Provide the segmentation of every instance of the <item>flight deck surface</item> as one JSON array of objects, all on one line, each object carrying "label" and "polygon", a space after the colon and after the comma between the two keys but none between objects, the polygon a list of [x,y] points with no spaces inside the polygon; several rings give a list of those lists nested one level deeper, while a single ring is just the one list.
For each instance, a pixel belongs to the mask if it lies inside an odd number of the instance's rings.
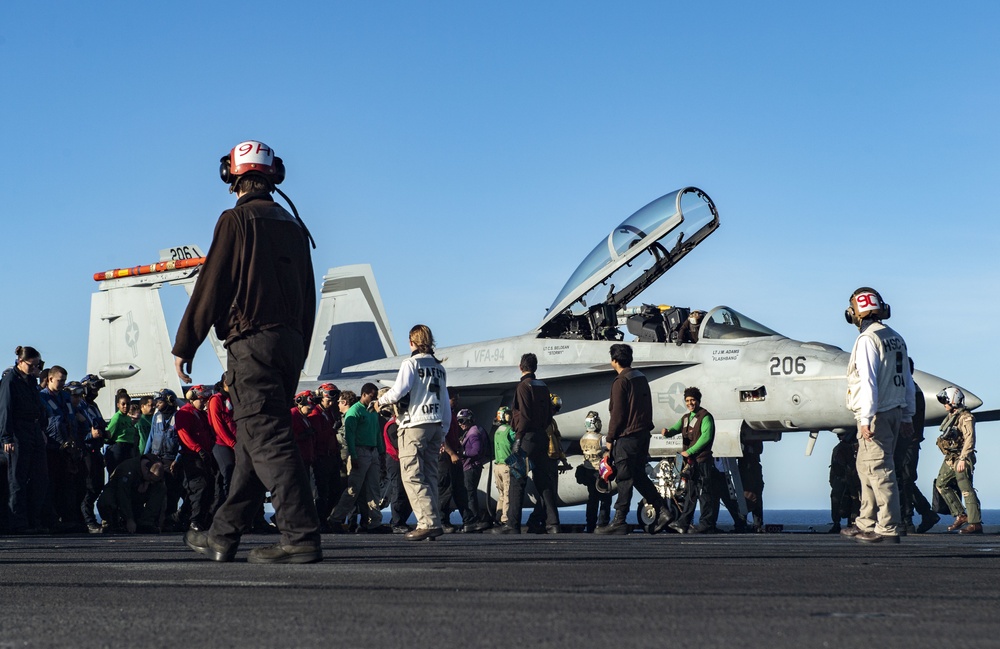
[{"label": "flight deck surface", "polygon": [[246,536],[235,563],[215,564],[186,549],[179,535],[149,536],[0,537],[0,649],[11,647],[594,647],[938,647],[946,643],[964,647],[996,647],[1000,641],[1000,535],[961,537],[944,533],[910,536],[898,545],[868,545],[830,534],[658,535],[634,534],[620,538],[578,534],[543,536],[448,535],[432,542],[409,542],[392,535],[324,536],[324,562],[305,566],[252,565],[245,562],[249,549],[276,541],[274,536]]}]

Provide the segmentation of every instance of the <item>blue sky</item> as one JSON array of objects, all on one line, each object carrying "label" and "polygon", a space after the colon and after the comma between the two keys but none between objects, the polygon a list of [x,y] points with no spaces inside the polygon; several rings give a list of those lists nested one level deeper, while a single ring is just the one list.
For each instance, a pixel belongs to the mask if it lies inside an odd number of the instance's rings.
[{"label": "blue sky", "polygon": [[[1000,407],[996,384],[1000,237],[996,222],[1000,87],[995,34],[1000,8],[996,3],[820,3],[370,2],[214,4],[78,3],[41,1],[0,7],[4,205],[0,350],[30,343],[77,376],[85,371],[87,325],[93,272],[156,261],[158,249],[189,242],[207,248],[217,215],[234,202],[217,176],[218,158],[243,138],[263,139],[286,161],[288,192],[320,245],[314,256],[318,277],[331,265],[372,263],[399,345],[412,322],[427,322],[443,346],[532,330],[579,261],[608,228],[656,197],[688,184],[703,188],[719,207],[722,228],[643,297],[651,301],[705,306],[727,304],[794,338],[850,347],[855,333],[840,316],[849,293],[859,285],[874,284],[893,306],[893,326],[906,337],[918,367],[968,386],[992,408]],[[767,507],[827,507],[826,467],[834,436],[826,434],[811,459],[801,458],[806,441],[793,435],[766,450]],[[987,509],[1000,501],[998,425],[982,425],[977,483]],[[929,441],[920,470],[925,491],[940,459]],[[204,348],[194,366],[208,382],[219,372]]]}]

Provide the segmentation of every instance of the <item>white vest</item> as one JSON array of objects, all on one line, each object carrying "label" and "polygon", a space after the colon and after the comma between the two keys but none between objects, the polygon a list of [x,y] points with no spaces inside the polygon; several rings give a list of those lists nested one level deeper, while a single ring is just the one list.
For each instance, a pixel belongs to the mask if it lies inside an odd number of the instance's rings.
[{"label": "white vest", "polygon": [[442,423],[443,419],[442,399],[448,399],[445,369],[429,354],[417,354],[405,360],[403,365],[410,364],[414,379],[409,393],[409,406],[399,427],[404,428],[432,423]]},{"label": "white vest", "polygon": [[[869,326],[860,334],[853,347],[848,367],[847,380],[848,385],[847,398],[847,407],[855,413],[864,416],[868,410],[873,414],[890,410],[897,407],[907,407],[907,379],[912,380],[909,376],[908,356],[905,342],[897,332],[877,321]],[[867,379],[862,377],[856,363],[858,344],[864,338],[871,340],[877,352],[876,375],[875,379],[876,393],[876,403],[872,404],[866,402],[865,397],[867,391],[862,389],[862,383]]]}]

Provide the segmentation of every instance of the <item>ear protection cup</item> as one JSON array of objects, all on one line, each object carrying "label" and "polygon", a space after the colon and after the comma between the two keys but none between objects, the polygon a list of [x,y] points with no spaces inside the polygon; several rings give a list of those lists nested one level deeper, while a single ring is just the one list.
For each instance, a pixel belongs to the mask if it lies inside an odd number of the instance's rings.
[{"label": "ear protection cup", "polygon": [[285,168],[282,159],[276,156],[274,158],[274,173],[269,177],[273,184],[277,185],[282,183],[285,177]]},{"label": "ear protection cup", "polygon": [[220,167],[219,172],[222,181],[227,184],[231,184],[234,179],[230,174],[231,160],[230,155],[225,155],[220,160]]}]

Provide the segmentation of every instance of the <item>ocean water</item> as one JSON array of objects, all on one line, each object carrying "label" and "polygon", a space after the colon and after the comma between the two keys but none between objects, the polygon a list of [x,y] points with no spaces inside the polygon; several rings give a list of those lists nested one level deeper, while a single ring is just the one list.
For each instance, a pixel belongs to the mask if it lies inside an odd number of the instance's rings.
[{"label": "ocean water", "polygon": [[[832,524],[829,510],[813,509],[764,509],[764,521],[766,525],[781,525],[787,531],[808,531],[827,532]],[[574,506],[560,509],[560,519],[563,524],[585,524],[585,506]],[[983,510],[983,523],[989,525],[997,525],[1000,521],[1000,510]],[[718,525],[725,530],[732,527],[733,521],[723,506],[719,516]],[[941,515],[941,522],[936,529],[943,529],[941,523],[948,524],[954,519],[949,515]],[[634,510],[628,518],[629,522],[634,522]],[[525,515],[530,511],[530,507],[526,507]],[[915,520],[919,523],[919,516],[915,516]],[[846,520],[841,522],[846,525]],[[697,513],[695,518],[697,522]]]},{"label": "ocean water", "polygon": [[[814,509],[764,509],[764,525],[781,525],[784,531],[805,532],[826,532],[831,528],[830,510]],[[565,525],[585,525],[585,505],[578,505],[569,507],[560,508],[560,522]],[[997,526],[1000,522],[1000,509],[984,509],[982,513],[984,525]],[[733,520],[723,506],[719,514],[718,524],[721,529],[732,529]],[[941,530],[953,520],[951,516],[943,514],[936,530]],[[522,520],[526,521],[532,507],[531,503],[526,503],[523,511]],[[451,514],[451,524],[461,525],[461,518],[457,512]],[[272,505],[268,502],[265,506],[266,517],[270,519],[273,513]],[[390,517],[390,511],[386,508],[383,512],[383,522],[388,524]],[[629,523],[636,523],[634,507],[628,518]],[[409,521],[412,525],[416,520],[411,516]],[[634,495],[634,502],[638,503],[638,497]],[[919,516],[915,516],[915,521],[919,524]],[[697,512],[694,520],[698,520]]]}]

